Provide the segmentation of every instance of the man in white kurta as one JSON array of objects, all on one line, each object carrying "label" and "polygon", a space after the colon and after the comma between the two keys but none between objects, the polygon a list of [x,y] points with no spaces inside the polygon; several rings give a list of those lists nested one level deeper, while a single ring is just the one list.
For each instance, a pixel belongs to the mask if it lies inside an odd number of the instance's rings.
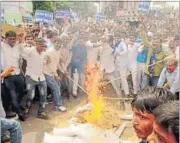
[{"label": "man in white kurta", "polygon": [[[122,40],[116,49],[115,52],[115,63],[116,67],[120,74],[121,80],[121,84],[125,94],[127,97],[129,94],[129,88],[127,80],[128,68],[128,61],[129,63],[128,56],[128,51],[127,42],[126,43],[123,41]],[[125,40],[127,41],[127,39]]]},{"label": "man in white kurta", "polygon": [[113,50],[111,46],[110,46],[108,42],[109,42],[109,37],[105,37],[108,38],[104,40],[106,41],[103,43],[102,48],[100,52],[100,70],[105,73],[106,76],[107,74],[107,78],[110,80],[113,87],[116,92],[117,95],[120,96],[120,90],[118,86],[115,81],[113,81],[115,78],[114,71],[115,73],[115,63],[114,65],[115,56],[113,54]]}]

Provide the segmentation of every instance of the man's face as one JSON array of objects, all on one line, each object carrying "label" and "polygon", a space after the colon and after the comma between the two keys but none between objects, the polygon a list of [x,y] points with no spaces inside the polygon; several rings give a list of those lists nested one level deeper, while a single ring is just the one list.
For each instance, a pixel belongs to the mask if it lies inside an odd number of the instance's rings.
[{"label": "man's face", "polygon": [[35,30],[33,34],[34,36],[38,36],[39,35],[39,31],[37,30]]},{"label": "man's face", "polygon": [[26,43],[32,45],[33,43],[33,37],[27,37],[25,41]]},{"label": "man's face", "polygon": [[175,45],[178,46],[179,46],[179,42],[180,44],[179,40],[175,40]]},{"label": "man's face", "polygon": [[136,133],[139,138],[145,139],[152,133],[153,129],[153,123],[155,119],[153,115],[149,113],[145,112],[144,113],[136,110],[137,109],[133,108],[133,127]]},{"label": "man's face", "polygon": [[16,41],[16,37],[7,37],[6,40],[7,40],[7,44],[8,44],[12,47],[15,45]]},{"label": "man's face", "polygon": [[149,137],[148,135],[147,141],[148,139],[148,143],[177,143],[176,139],[175,139],[174,135],[168,132],[160,125],[155,122],[154,121],[153,127],[153,131],[151,135]]},{"label": "man's face", "polygon": [[171,41],[169,41],[169,48],[172,49],[174,48],[174,43],[171,39]]},{"label": "man's face", "polygon": [[125,43],[128,44],[126,45],[131,44],[130,38],[126,38],[125,41]]},{"label": "man's face", "polygon": [[152,42],[153,48],[160,48],[161,44],[160,39],[153,39]]},{"label": "man's face", "polygon": [[46,47],[44,44],[37,44],[37,49],[39,53],[40,51],[40,53],[44,51]]},{"label": "man's face", "polygon": [[172,73],[176,68],[176,66],[174,62],[168,62],[167,65],[167,69],[169,73]]},{"label": "man's face", "polygon": [[17,38],[20,43],[24,40],[23,39],[24,34],[19,34],[17,37]]},{"label": "man's face", "polygon": [[136,39],[135,36],[130,36],[130,43],[133,44],[134,43]]}]

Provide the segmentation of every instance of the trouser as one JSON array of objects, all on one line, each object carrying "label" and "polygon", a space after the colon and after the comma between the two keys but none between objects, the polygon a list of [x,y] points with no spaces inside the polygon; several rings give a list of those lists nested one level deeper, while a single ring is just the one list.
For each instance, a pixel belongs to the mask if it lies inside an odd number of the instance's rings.
[{"label": "trouser", "polygon": [[4,133],[8,131],[10,132],[10,143],[21,143],[22,141],[22,130],[19,122],[15,120],[8,119],[2,118],[0,116],[1,124],[1,132],[2,130],[1,136],[3,132]]},{"label": "trouser", "polygon": [[47,84],[47,86],[51,89],[53,97],[54,103],[55,108],[59,108],[57,107],[62,106],[62,102],[61,91],[60,90],[61,86],[60,81],[57,81],[54,76],[45,75],[46,80]]},{"label": "trouser", "polygon": [[176,92],[175,95],[176,100],[179,100],[179,92]]},{"label": "trouser", "polygon": [[[142,81],[144,73],[145,64],[143,63],[137,63],[137,67],[138,65],[137,70],[138,70],[137,73],[137,84],[138,84],[140,89],[141,89],[142,83]],[[141,70],[140,71],[140,69],[141,69]]]},{"label": "trouser", "polygon": [[59,71],[58,74],[61,78],[61,82],[60,80],[61,86],[61,90],[62,92],[66,90],[68,90],[69,84],[68,79],[63,73]]},{"label": "trouser", "polygon": [[115,78],[120,78],[116,80],[115,81],[116,86],[117,85],[120,90],[122,86],[121,84],[120,73],[119,71],[115,71],[114,74]]},{"label": "trouser", "polygon": [[126,66],[125,68],[124,68],[120,70],[121,84],[125,94],[125,96],[129,95],[129,87],[127,79],[128,69]]},{"label": "trouser", "polygon": [[130,71],[132,76],[133,89],[133,93],[136,94],[137,94],[137,93],[140,89],[140,84],[138,83],[138,79],[137,75],[138,77],[137,70],[137,63],[134,63],[130,65],[129,68]]},{"label": "trouser", "polygon": [[120,85],[119,80],[114,81],[114,80],[117,76],[118,74],[114,72],[110,73],[106,73],[108,80],[112,81],[111,82],[112,86],[116,92],[117,95],[120,96],[122,95],[120,88]]},{"label": "trouser", "polygon": [[6,112],[9,111],[11,111],[11,99],[10,95],[7,90],[4,84],[1,84],[1,94],[3,107]]},{"label": "trouser", "polygon": [[77,71],[79,70],[75,69],[73,75],[73,80],[76,82],[73,82],[73,95],[77,95],[78,86],[77,83],[84,89],[84,83],[85,77],[84,73],[81,73]]},{"label": "trouser", "polygon": [[12,76],[8,76],[10,77],[5,78],[4,83],[7,89],[8,90],[11,97],[12,104],[13,106],[13,110],[18,113],[21,112],[20,106],[20,102],[22,98],[24,95],[24,77],[21,75],[14,75]]},{"label": "trouser", "polygon": [[145,73],[143,76],[142,84],[142,88],[143,88],[148,85],[154,86],[158,86],[157,85],[159,79],[159,76],[151,76]]},{"label": "trouser", "polygon": [[33,80],[30,76],[26,76],[26,82],[27,92],[26,107],[27,109],[31,109],[30,108],[32,104],[32,101],[35,95],[35,88],[36,84],[38,86],[40,99],[39,108],[38,113],[40,113],[44,112],[45,108],[46,99],[47,95],[47,86],[46,81],[37,81]]},{"label": "trouser", "polygon": [[[73,83],[71,79],[68,79],[68,92],[72,94],[73,90]],[[71,65],[70,63],[67,69],[68,69],[68,76],[71,78],[73,78],[73,74]]]}]

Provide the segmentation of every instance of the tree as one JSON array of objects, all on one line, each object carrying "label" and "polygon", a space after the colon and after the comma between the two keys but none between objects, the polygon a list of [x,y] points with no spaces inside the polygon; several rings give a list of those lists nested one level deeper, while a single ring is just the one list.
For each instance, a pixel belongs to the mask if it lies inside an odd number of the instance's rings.
[{"label": "tree", "polygon": [[33,5],[33,12],[35,13],[36,10],[41,10],[54,11],[56,9],[64,9],[68,10],[71,9],[75,12],[81,15],[82,15],[86,16],[84,15],[94,14],[96,11],[96,7],[93,2],[89,2],[85,1],[86,2],[81,1],[77,2],[78,1],[67,1],[69,0],[61,1],[57,1],[49,0],[51,1],[45,0],[43,1],[32,1]]},{"label": "tree", "polygon": [[36,10],[40,10],[53,11],[55,9],[54,4],[55,3],[51,0],[52,1],[43,0],[45,1],[32,1],[33,5],[33,12],[35,13]]},{"label": "tree", "polygon": [[82,15],[87,14],[88,16],[88,14],[96,12],[96,6],[91,2],[84,1],[86,2],[81,1],[77,2],[78,1],[73,2],[73,1],[70,2],[66,0],[67,1],[59,2],[55,2],[55,5],[56,9],[66,9],[70,8],[71,9],[75,12],[79,14],[84,14]]}]

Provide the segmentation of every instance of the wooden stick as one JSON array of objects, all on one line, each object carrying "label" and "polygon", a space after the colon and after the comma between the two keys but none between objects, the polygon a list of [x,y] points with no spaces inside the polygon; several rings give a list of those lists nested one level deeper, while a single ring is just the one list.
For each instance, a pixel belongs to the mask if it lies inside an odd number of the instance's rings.
[{"label": "wooden stick", "polygon": [[127,122],[124,122],[118,129],[115,134],[119,136],[117,137],[121,137],[121,136],[127,125]]}]

